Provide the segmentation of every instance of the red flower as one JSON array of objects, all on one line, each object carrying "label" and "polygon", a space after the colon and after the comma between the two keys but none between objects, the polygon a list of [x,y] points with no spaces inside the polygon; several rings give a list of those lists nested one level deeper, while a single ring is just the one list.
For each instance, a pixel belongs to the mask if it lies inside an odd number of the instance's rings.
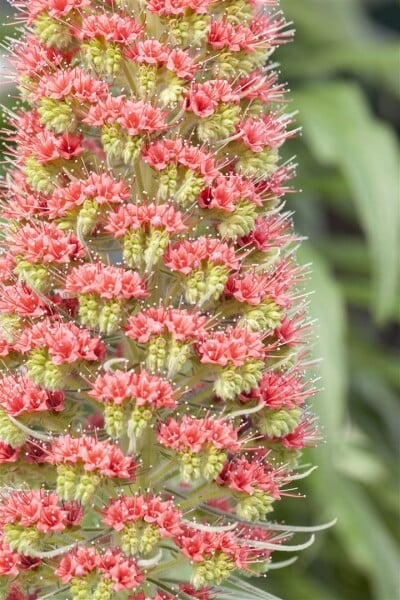
[{"label": "red flower", "polygon": [[173,502],[169,501],[163,501],[158,497],[150,495],[146,497],[140,496],[122,496],[116,499],[113,499],[104,511],[104,523],[117,531],[122,531],[127,524],[131,524],[141,520],[156,527],[160,536],[164,538],[170,538],[181,534],[183,530],[181,523],[182,516],[180,511],[176,509]]},{"label": "red flower", "polygon": [[82,103],[94,103],[100,98],[105,97],[108,93],[109,88],[106,83],[89,75],[85,70],[77,68],[65,69],[52,73],[48,73],[42,77],[34,93],[34,99],[38,100],[43,97],[52,98],[56,100],[62,100],[68,97],[72,97]]},{"label": "red flower", "polygon": [[67,435],[58,438],[53,442],[48,454],[47,462],[51,464],[73,464],[78,463],[82,465],[85,471],[91,472],[95,471],[106,477],[114,477],[133,480],[136,463],[131,457],[125,456],[119,447],[107,441],[98,441],[96,438],[88,436],[75,439]]},{"label": "red flower", "polygon": [[245,546],[240,544],[234,534],[225,532],[219,533],[204,531],[191,530],[187,528],[185,534],[177,538],[176,541],[181,550],[188,558],[194,562],[202,562],[216,553],[221,552],[234,562],[240,568],[245,568],[248,557],[248,551]]},{"label": "red flower", "polygon": [[278,476],[276,472],[267,465],[265,465],[255,459],[251,461],[244,457],[242,457],[228,464],[219,476],[217,481],[222,485],[226,485],[232,490],[246,494],[251,495],[257,490],[266,492],[276,499],[280,498],[279,486],[282,481],[282,475]]},{"label": "red flower", "polygon": [[229,362],[236,366],[242,366],[247,360],[264,358],[265,350],[262,340],[262,334],[250,332],[245,329],[237,327],[235,328],[228,326],[225,331],[218,331],[208,336],[205,340],[200,342],[197,347],[201,363],[216,364],[225,367]]},{"label": "red flower", "polygon": [[0,442],[0,464],[16,462],[18,458],[20,452],[20,448],[15,448],[1,441]]},{"label": "red flower", "polygon": [[207,117],[214,113],[219,103],[239,103],[239,96],[235,94],[232,88],[228,82],[222,79],[216,79],[201,83],[193,83],[190,89],[186,101],[188,110],[201,117]]},{"label": "red flower", "polygon": [[44,223],[40,225],[34,225],[28,224],[20,229],[10,237],[10,249],[13,255],[32,263],[38,263],[45,264],[56,263],[60,264],[69,262],[81,258],[85,256],[85,252],[75,235],[70,232],[66,233],[57,228],[54,224],[48,224]]},{"label": "red flower", "polygon": [[121,300],[135,298],[145,298],[148,294],[144,283],[138,273],[127,270],[121,267],[107,266],[100,262],[88,263],[82,266],[72,269],[67,277],[65,287],[65,292],[72,294],[96,294],[102,298],[110,300],[115,298]]},{"label": "red flower", "polygon": [[211,2],[211,0],[174,0],[174,3],[169,0],[146,0],[146,4],[149,11],[157,14],[161,16],[180,15],[184,14],[187,9],[192,10],[197,14],[202,14],[206,13]]},{"label": "red flower", "polygon": [[105,353],[105,347],[103,342],[97,337],[90,338],[89,331],[78,327],[72,322],[63,323],[46,319],[26,329],[23,332],[15,347],[19,352],[24,353],[29,352],[34,349],[46,348],[55,365],[60,365],[66,363],[73,363],[79,360],[92,361],[102,360]]},{"label": "red flower", "polygon": [[126,372],[117,370],[111,373],[106,373],[98,377],[92,386],[89,395],[102,402],[111,403],[118,405],[123,404],[126,399],[134,399],[136,406],[143,406],[148,405],[155,408],[173,408],[176,404],[174,397],[174,390],[168,381],[164,380],[157,376],[151,375],[144,370],[138,373],[131,371]]},{"label": "red flower", "polygon": [[99,562],[99,556],[96,549],[93,547],[87,547],[80,545],[62,558],[58,568],[55,573],[60,579],[63,584],[69,583],[74,577],[83,577],[97,569]]},{"label": "red flower", "polygon": [[[14,375],[10,375],[0,379],[0,406],[10,415],[14,417],[18,416],[24,413],[28,413],[40,411],[45,411],[51,409],[52,398],[51,394],[42,389],[26,377]],[[56,404],[58,410],[62,409],[63,394],[62,393]]]},{"label": "red flower", "polygon": [[165,446],[183,452],[188,449],[192,452],[199,453],[207,443],[219,450],[222,449],[234,452],[239,448],[237,432],[232,425],[220,419],[211,418],[199,419],[192,418],[185,415],[180,421],[173,419],[169,419],[169,421],[160,425],[157,437],[159,442]]},{"label": "red flower", "polygon": [[47,309],[46,305],[40,297],[32,290],[23,284],[17,283],[13,285],[1,287],[0,308],[0,312],[7,314],[16,314],[20,316],[28,316],[32,318],[39,317],[46,313]]},{"label": "red flower", "polygon": [[59,19],[68,15],[72,11],[82,9],[90,5],[90,0],[30,0],[28,4],[29,16],[28,24],[30,25],[39,14],[45,11],[51,16]]},{"label": "red flower", "polygon": [[257,205],[261,205],[262,201],[256,190],[256,187],[252,181],[235,174],[230,174],[226,175],[219,175],[212,186],[202,191],[199,197],[199,204],[202,208],[206,208],[222,210],[229,212],[234,212],[236,205],[240,200],[249,200]]},{"label": "red flower", "polygon": [[115,237],[122,237],[129,229],[136,230],[142,227],[151,227],[157,229],[163,229],[170,234],[176,234],[187,230],[188,228],[183,221],[183,215],[170,204],[159,204],[151,203],[149,204],[130,204],[122,206],[119,210],[110,213],[108,219],[108,225],[104,228],[115,235]]},{"label": "red flower", "polygon": [[72,210],[76,207],[82,205],[86,200],[91,199],[95,200],[99,205],[108,204],[120,203],[130,198],[130,190],[124,182],[116,179],[105,173],[91,173],[88,178],[73,181],[67,186],[63,188],[56,188],[52,195],[47,200],[48,214],[50,218],[54,218],[65,215],[66,212]]},{"label": "red flower", "polygon": [[143,63],[160,67],[167,63],[170,51],[168,46],[154,39],[148,39],[150,40],[139,41],[132,45],[125,51],[124,55],[127,60],[133,61],[139,64],[143,64]]},{"label": "red flower", "polygon": [[227,266],[230,270],[238,270],[240,263],[240,259],[236,254],[234,248],[226,243],[216,239],[203,236],[193,241],[185,240],[169,246],[164,256],[164,262],[171,270],[180,272],[186,275],[190,273],[193,269],[197,269],[201,267],[203,261],[217,265],[219,264]]},{"label": "red flower", "polygon": [[99,14],[85,15],[79,28],[77,33],[77,37],[82,40],[102,38],[110,42],[115,42],[125,44],[132,44],[143,32],[143,26],[139,25],[132,17],[123,17],[116,13],[113,14],[103,13]]}]

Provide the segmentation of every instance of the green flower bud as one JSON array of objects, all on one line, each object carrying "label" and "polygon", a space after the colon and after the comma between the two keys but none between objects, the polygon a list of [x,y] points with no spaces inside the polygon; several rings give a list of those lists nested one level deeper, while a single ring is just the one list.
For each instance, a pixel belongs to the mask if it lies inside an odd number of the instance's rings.
[{"label": "green flower bud", "polygon": [[25,441],[26,435],[21,429],[10,421],[6,412],[2,409],[0,409],[0,440],[5,443],[15,447],[21,446]]},{"label": "green flower bud", "polygon": [[128,523],[121,532],[121,547],[124,553],[129,556],[137,554],[139,550],[139,539],[138,528],[135,523]]},{"label": "green flower bud", "polygon": [[168,378],[172,378],[178,373],[185,363],[190,353],[190,347],[188,344],[184,344],[171,339],[166,359],[166,364],[167,374]]},{"label": "green flower bud", "polygon": [[258,381],[261,379],[264,366],[263,360],[250,360],[240,367],[235,367],[231,366],[223,369],[214,383],[214,391],[220,398],[227,401],[235,399],[237,395],[243,392],[248,392],[257,385]]},{"label": "green flower bud", "polygon": [[144,527],[140,541],[140,552],[144,554],[149,554],[157,545],[160,539],[160,535],[159,535],[157,527],[149,524]]},{"label": "green flower bud", "polygon": [[104,408],[104,412],[105,428],[108,434],[113,438],[118,438],[122,436],[126,428],[125,423],[125,411],[123,406],[111,404],[106,404]]},{"label": "green flower bud", "polygon": [[122,155],[122,158],[125,164],[129,164],[133,162],[139,155],[144,142],[140,136],[131,137],[127,136],[126,139]]},{"label": "green flower bud", "polygon": [[130,229],[126,233],[123,240],[123,257],[127,264],[131,267],[141,268],[143,266],[144,250],[146,241],[145,236],[145,231],[141,228],[137,230]]},{"label": "green flower bud", "polygon": [[51,98],[43,97],[39,103],[38,111],[41,116],[40,122],[48,128],[55,131],[57,133],[66,133],[74,131],[76,124],[73,108],[66,101],[62,101]]},{"label": "green flower bud", "polygon": [[83,474],[80,478],[79,483],[76,489],[75,498],[76,500],[81,501],[83,505],[88,504],[95,492],[101,480],[99,476],[92,472],[88,472]]},{"label": "green flower bud", "polygon": [[142,95],[146,96],[150,95],[154,93],[157,81],[157,66],[145,64],[139,66],[137,73],[138,81],[140,90]]},{"label": "green flower bud", "polygon": [[10,344],[16,341],[21,332],[21,319],[18,315],[14,314],[8,314],[4,313],[0,315],[0,331],[3,338]]},{"label": "green flower bud", "polygon": [[218,225],[218,232],[225,238],[233,238],[247,235],[254,227],[254,224],[257,217],[257,207],[253,202],[242,200],[240,200],[236,206],[234,211],[230,213],[223,211],[218,211],[219,216],[223,217],[223,221]]},{"label": "green flower bud", "polygon": [[235,367],[224,368],[214,383],[213,389],[218,396],[224,400],[234,400],[241,391],[242,383],[242,378],[240,374]]},{"label": "green flower bud", "polygon": [[252,331],[269,330],[273,330],[280,326],[283,315],[282,309],[271,299],[265,299],[263,302],[256,306],[250,306],[246,308],[239,321],[240,325],[245,327]]},{"label": "green flower bud", "polygon": [[77,467],[73,465],[59,464],[57,467],[57,493],[63,500],[70,501],[74,499],[76,494],[78,479]]},{"label": "green flower bud", "polygon": [[87,600],[91,597],[91,593],[89,581],[87,578],[72,578],[70,586],[70,591],[72,595],[72,600]]},{"label": "green flower bud", "polygon": [[70,27],[68,24],[64,23],[58,19],[52,18],[48,13],[42,12],[35,20],[33,26],[34,31],[42,43],[48,46],[61,50],[69,46],[72,39],[69,31]]},{"label": "green flower bud", "polygon": [[204,478],[210,481],[214,480],[218,476],[221,471],[223,467],[227,457],[227,453],[225,451],[216,449],[214,446],[211,446],[208,451],[202,471]]},{"label": "green flower bud", "polygon": [[122,59],[121,48],[116,44],[111,44],[105,41],[98,39],[93,39],[82,44],[82,50],[83,58],[87,65],[93,67],[97,72],[113,76],[117,75],[120,69]]},{"label": "green flower bud", "polygon": [[213,75],[218,78],[229,79],[236,77],[238,75],[239,59],[236,53],[221,50],[216,57],[213,70]]},{"label": "green flower bud", "polygon": [[266,409],[259,418],[259,427],[261,432],[269,437],[279,437],[287,435],[293,431],[298,424],[301,417],[301,411],[298,407],[293,409],[284,409],[274,410]]},{"label": "green flower bud", "polygon": [[117,300],[113,300],[104,303],[99,313],[98,328],[100,332],[109,335],[117,330],[121,321],[122,317],[122,304]]},{"label": "green flower bud", "polygon": [[206,38],[209,22],[209,17],[206,15],[199,15],[194,13],[194,14],[185,15],[179,18],[169,18],[167,24],[167,28],[176,45],[180,45],[184,47],[190,44],[194,47],[202,42]]},{"label": "green flower bud", "polygon": [[14,270],[14,274],[18,275],[19,279],[27,284],[32,289],[40,293],[44,293],[50,289],[52,281],[49,275],[50,266],[47,268],[39,264],[33,264],[27,261],[20,260]]},{"label": "green flower bud", "polygon": [[189,205],[196,200],[197,197],[204,187],[204,181],[202,177],[192,171],[187,170],[184,177],[183,181],[181,185],[174,195],[177,203],[181,206],[185,208]]},{"label": "green flower bud", "polygon": [[174,107],[183,100],[185,91],[187,86],[186,82],[180,79],[174,74],[168,72],[166,83],[159,96],[160,102],[163,107]]},{"label": "green flower bud", "polygon": [[34,382],[51,390],[58,390],[63,388],[69,373],[69,368],[67,364],[59,365],[55,365],[51,360],[46,350],[44,349],[32,350],[26,363],[28,375]]},{"label": "green flower bud", "polygon": [[22,527],[22,526],[15,524],[6,524],[3,529],[5,536],[4,535],[5,542],[9,545],[12,550],[28,556],[32,556],[32,551],[37,550],[40,542],[41,533],[35,528]]},{"label": "green flower bud", "polygon": [[140,136],[130,137],[118,123],[104,125],[101,131],[101,140],[104,150],[110,159],[121,159],[125,164],[129,164],[136,159],[139,154],[143,144],[143,140]]},{"label": "green flower bud", "polygon": [[84,325],[94,329],[98,327],[100,307],[98,295],[94,294],[78,294],[79,308],[79,315],[82,325]]},{"label": "green flower bud", "polygon": [[235,25],[243,24],[247,24],[253,18],[252,12],[252,8],[251,4],[246,0],[232,0],[226,4],[224,13],[226,16],[227,21]]},{"label": "green flower bud", "polygon": [[54,189],[57,182],[56,177],[58,174],[58,170],[53,167],[55,166],[43,165],[33,157],[26,157],[24,163],[24,170],[27,180],[27,182],[34,191],[42,193],[51,193]]},{"label": "green flower bud", "polygon": [[114,583],[112,579],[108,578],[107,579],[103,578],[98,584],[92,596],[92,600],[111,600],[113,595],[114,595],[113,591],[113,587]]},{"label": "green flower bud", "polygon": [[221,296],[228,278],[228,268],[224,265],[216,265],[212,263],[208,263],[202,270],[194,270],[184,279],[185,293],[185,299],[187,303],[192,304],[202,305],[211,300],[216,300]]},{"label": "green flower bud", "polygon": [[167,342],[165,338],[161,337],[155,337],[155,336],[151,338],[148,348],[148,351],[146,359],[146,367],[151,371],[160,371],[164,369],[165,363],[167,356]]},{"label": "green flower bud", "polygon": [[105,153],[108,155],[109,159],[121,159],[123,155],[125,145],[126,137],[121,127],[118,123],[104,125],[101,130],[101,140]]},{"label": "green flower bud", "polygon": [[215,555],[208,557],[202,562],[195,565],[194,572],[191,579],[192,583],[195,588],[200,588],[209,585],[219,585],[230,576],[230,574],[235,567],[235,563],[222,552],[217,552]]},{"label": "green flower bud", "polygon": [[191,452],[190,450],[184,452],[180,454],[181,462],[180,471],[182,479],[187,482],[191,482],[196,480],[200,478],[201,474],[201,459],[199,455]]},{"label": "green flower bud", "polygon": [[150,422],[153,417],[153,413],[148,407],[144,406],[135,406],[130,416],[130,422],[134,433],[137,439],[145,431]]},{"label": "green flower bud", "polygon": [[178,172],[176,164],[171,164],[166,167],[166,169],[160,173],[157,192],[157,199],[163,201],[175,195],[177,184]]},{"label": "green flower bud", "polygon": [[267,514],[273,511],[273,506],[274,498],[267,493],[257,489],[251,496],[246,496],[245,498],[241,499],[236,508],[236,512],[239,517],[248,521],[257,521],[265,519]]},{"label": "green flower bud", "polygon": [[97,223],[99,216],[99,206],[95,199],[88,198],[84,202],[79,213],[77,221],[77,229],[84,235],[89,235]]},{"label": "green flower bud", "polygon": [[260,153],[254,153],[251,149],[247,148],[245,151],[240,153],[240,157],[235,167],[236,171],[247,177],[263,176],[264,177],[273,172],[276,168],[279,158],[278,152],[276,148],[271,148],[265,147]]},{"label": "green flower bud", "polygon": [[235,130],[235,128],[240,119],[240,106],[236,105],[225,105],[223,104],[209,117],[201,119],[197,126],[197,135],[201,141],[215,141],[222,140],[230,136]]},{"label": "green flower bud", "polygon": [[152,229],[147,237],[146,242],[146,249],[144,253],[145,270],[149,273],[161,257],[163,254],[168,244],[169,238],[168,233],[164,230]]}]

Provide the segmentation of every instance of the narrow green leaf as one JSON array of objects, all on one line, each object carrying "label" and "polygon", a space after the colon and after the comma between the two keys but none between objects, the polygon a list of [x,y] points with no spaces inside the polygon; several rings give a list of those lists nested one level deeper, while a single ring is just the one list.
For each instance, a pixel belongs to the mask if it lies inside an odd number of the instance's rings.
[{"label": "narrow green leaf", "polygon": [[398,573],[395,543],[385,524],[359,484],[340,474],[340,467],[344,460],[350,463],[354,460],[359,460],[359,453],[353,457],[352,448],[348,443],[345,427],[347,366],[348,360],[346,356],[344,303],[340,288],[336,283],[324,262],[310,245],[305,246],[300,260],[313,262],[312,277],[308,284],[310,290],[314,288],[316,293],[310,297],[310,308],[311,316],[319,320],[318,337],[315,343],[314,354],[323,358],[319,369],[323,388],[316,399],[315,409],[319,414],[326,441],[313,456],[315,461],[321,468],[311,477],[309,482],[313,489],[311,495],[317,495],[324,506],[322,518],[337,517],[338,523],[332,530],[335,535],[340,538],[342,550],[346,558],[364,572],[374,588],[376,600],[397,598]]},{"label": "narrow green leaf", "polygon": [[360,89],[353,83],[331,83],[308,86],[295,93],[295,103],[300,112],[300,120],[304,126],[305,137],[316,157],[322,164],[338,167],[346,177],[360,220],[368,241],[375,284],[375,292],[372,304],[377,319],[382,321],[391,317],[396,300],[399,278],[400,232],[400,215],[398,191],[398,150],[394,135],[388,127],[372,117]]},{"label": "narrow green leaf", "polygon": [[347,361],[345,337],[346,323],[344,303],[339,285],[332,276],[327,265],[312,246],[305,242],[299,252],[299,260],[303,263],[312,263],[312,274],[307,284],[307,291],[313,292],[310,297],[310,318],[317,320],[317,337],[313,346],[313,353],[316,359],[322,359],[318,367],[318,374],[321,378],[322,389],[315,400],[314,407],[321,418],[322,425],[325,429],[325,435],[332,448],[341,443],[340,439],[346,408]]}]

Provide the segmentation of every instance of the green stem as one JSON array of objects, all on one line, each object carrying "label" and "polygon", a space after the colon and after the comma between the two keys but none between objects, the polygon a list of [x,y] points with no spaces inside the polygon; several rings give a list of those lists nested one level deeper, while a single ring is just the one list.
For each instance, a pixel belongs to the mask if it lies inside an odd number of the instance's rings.
[{"label": "green stem", "polygon": [[153,474],[148,477],[148,482],[155,486],[159,485],[164,480],[167,475],[171,476],[172,472],[176,469],[174,467],[178,465],[179,461],[178,456],[173,457],[168,461],[160,468]]},{"label": "green stem", "polygon": [[181,556],[176,559],[166,562],[158,566],[151,570],[151,576],[158,573],[163,571],[172,569],[178,566],[187,560],[185,556]]},{"label": "green stem", "polygon": [[140,442],[141,442],[140,455],[142,462],[141,470],[143,468],[143,473],[138,478],[138,483],[143,489],[147,489],[149,486],[149,474],[154,466],[158,463],[158,454],[156,437],[153,429],[149,428],[143,433]]},{"label": "green stem", "polygon": [[138,97],[138,93],[135,78],[133,77],[128,65],[127,65],[125,61],[122,61],[122,69],[127,80],[130,88],[134,95]]},{"label": "green stem", "polygon": [[[192,506],[199,505],[213,499],[225,497],[226,495],[226,490],[218,488],[219,489],[214,489],[205,494],[199,496],[198,492],[199,487],[194,493],[195,495],[188,498],[184,501],[179,504],[180,509],[185,510],[192,507]],[[205,486],[210,484],[206,483]]]},{"label": "green stem", "polygon": [[202,381],[205,375],[210,376],[213,372],[213,365],[208,364],[206,365],[202,365],[198,367],[195,374],[190,377],[185,381],[179,383],[180,387],[184,388],[188,388],[190,389],[194,386]]}]

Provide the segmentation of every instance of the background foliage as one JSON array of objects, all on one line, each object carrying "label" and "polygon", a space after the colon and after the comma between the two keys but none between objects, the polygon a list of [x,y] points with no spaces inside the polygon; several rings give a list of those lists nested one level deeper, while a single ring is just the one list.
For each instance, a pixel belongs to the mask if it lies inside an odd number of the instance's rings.
[{"label": "background foliage", "polygon": [[[396,426],[400,421],[398,394],[400,388],[398,343],[400,328],[399,277],[400,223],[398,149],[395,131],[399,124],[396,108],[400,92],[398,81],[399,44],[395,29],[400,27],[400,5],[390,0],[282,0],[282,8],[296,27],[296,43],[279,50],[283,78],[288,80],[292,90],[293,108],[299,111],[297,119],[305,132],[301,138],[288,144],[291,155],[296,155],[300,166],[296,186],[303,190],[289,197],[288,207],[296,211],[297,229],[310,239],[301,251],[301,261],[313,263],[313,272],[306,286],[314,292],[309,298],[312,317],[319,320],[318,333],[313,345],[314,356],[323,358],[318,369],[322,389],[313,402],[327,441],[308,458],[320,467],[302,487],[308,497],[308,501],[290,500],[282,517],[289,523],[316,524],[338,518],[336,526],[318,536],[314,546],[301,555],[297,563],[284,570],[272,571],[266,584],[268,590],[287,600],[398,600],[400,592],[397,551],[396,528],[399,515],[396,463],[398,456]],[[1,36],[12,35],[12,27],[1,29]],[[3,102],[10,103],[6,95],[10,90],[3,86]],[[8,5],[1,1],[4,16]]]}]

